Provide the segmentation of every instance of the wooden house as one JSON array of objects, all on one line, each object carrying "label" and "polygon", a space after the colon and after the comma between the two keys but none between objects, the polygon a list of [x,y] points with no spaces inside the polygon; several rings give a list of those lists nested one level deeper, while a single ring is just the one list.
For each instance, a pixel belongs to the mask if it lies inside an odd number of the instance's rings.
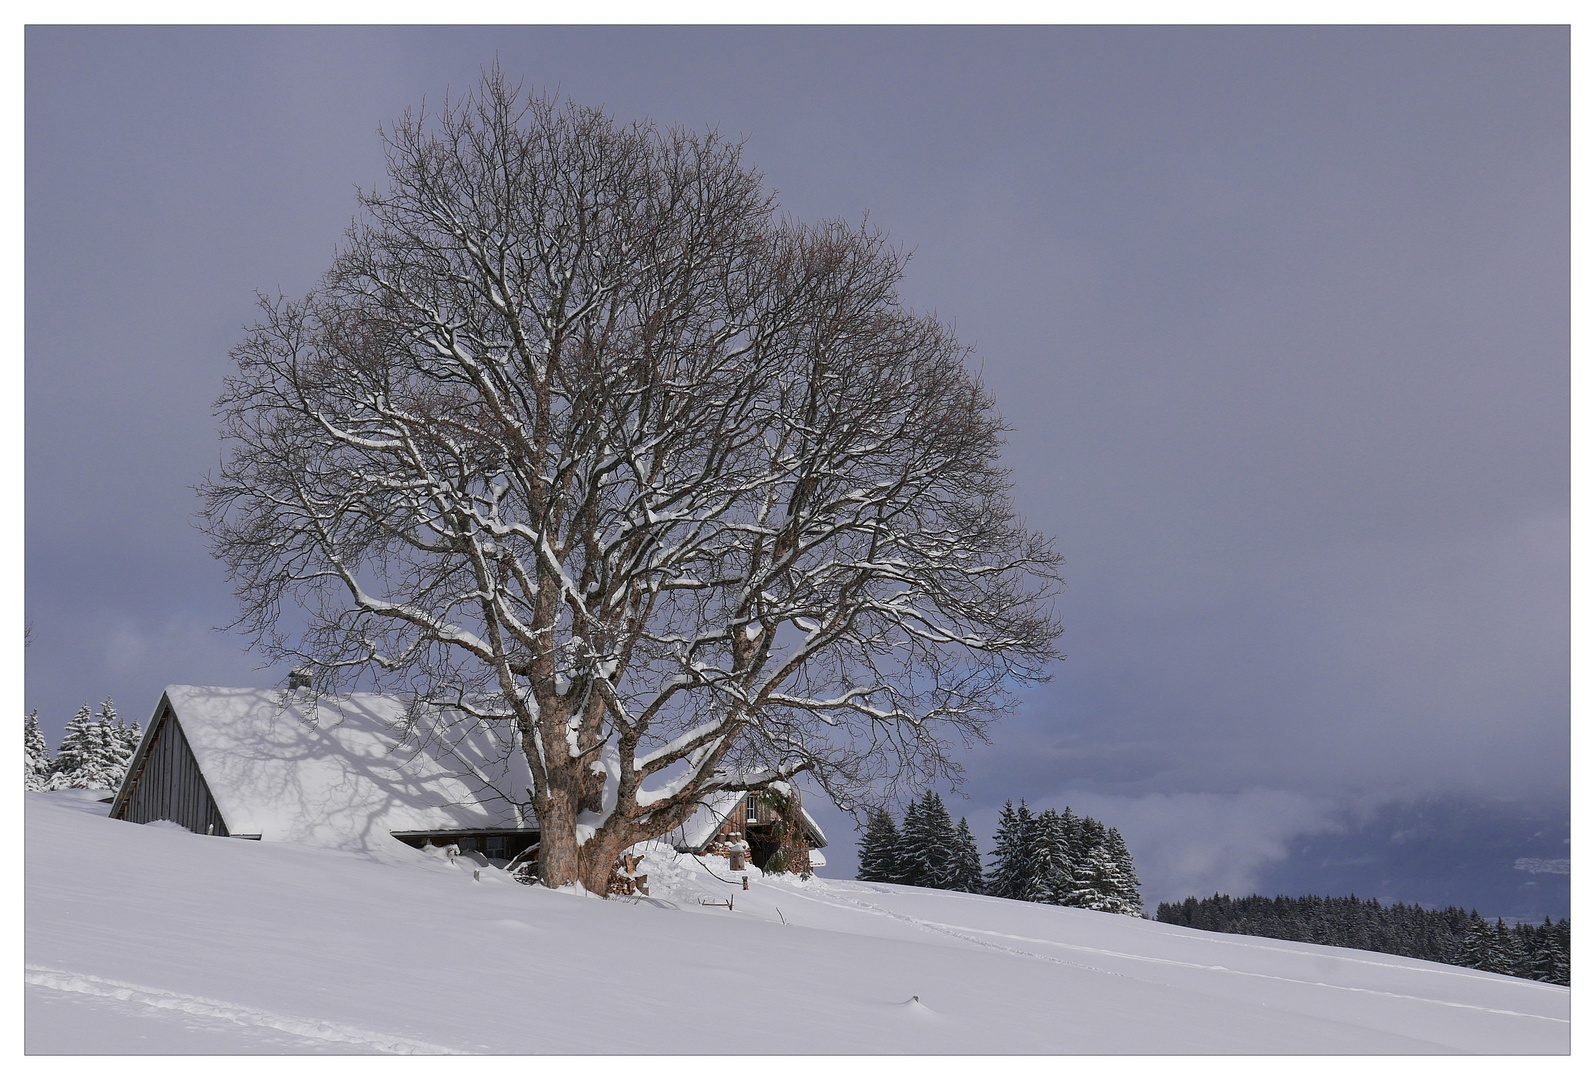
[{"label": "wooden house", "polygon": [[308,691],[169,686],[164,693],[111,806],[110,817],[135,822],[170,820],[198,833],[358,849],[388,835],[416,847],[452,844],[502,865],[535,844],[539,834],[526,801],[531,777],[519,749],[499,744],[485,728],[473,728],[441,714],[410,715],[401,699],[374,694],[314,695]]},{"label": "wooden house", "polygon": [[[367,849],[391,836],[413,847],[452,845],[498,867],[534,856],[539,833],[529,801],[530,773],[519,747],[502,743],[485,728],[444,713],[411,710],[398,698],[375,694],[317,695],[306,689],[244,689],[170,685],[165,690],[111,806],[110,817],[133,822],[172,821],[197,833],[352,849]],[[823,865],[824,834],[792,794],[771,798],[723,791],[709,797],[683,826],[665,839],[684,852],[724,854],[762,867],[787,838],[791,871]],[[800,828],[785,829],[784,805]]]},{"label": "wooden house", "polygon": [[726,856],[734,869],[741,870],[746,863],[762,869],[787,841],[786,870],[802,873],[826,865],[821,849],[829,843],[822,829],[803,807],[794,788],[774,796],[731,791],[711,795],[680,828],[665,837],[678,851]]}]

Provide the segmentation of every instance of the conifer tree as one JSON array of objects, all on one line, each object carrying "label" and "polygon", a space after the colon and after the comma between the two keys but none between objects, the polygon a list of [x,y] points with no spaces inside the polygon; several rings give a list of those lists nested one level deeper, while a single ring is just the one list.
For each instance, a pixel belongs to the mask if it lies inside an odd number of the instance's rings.
[{"label": "conifer tree", "polygon": [[902,838],[902,867],[904,883],[927,888],[945,889],[951,886],[956,840],[956,833],[942,799],[935,791],[927,791],[918,801],[910,804],[905,814]]},{"label": "conifer tree", "polygon": [[1122,836],[1116,828],[1108,828],[1103,852],[1109,865],[1109,879],[1116,904],[1117,913],[1138,917],[1142,916],[1142,900],[1139,890],[1140,883],[1133,864],[1133,860]]},{"label": "conifer tree", "polygon": [[858,880],[891,883],[900,883],[902,879],[900,864],[901,837],[892,816],[882,809],[871,811],[865,831],[859,842]]},{"label": "conifer tree", "polygon": [[925,801],[925,821],[929,842],[928,846],[931,864],[935,867],[932,888],[951,889],[955,887],[958,852],[958,834],[942,797],[936,792],[928,792]]},{"label": "conifer tree", "polygon": [[1082,844],[1081,832],[1082,824],[1080,817],[1073,812],[1072,807],[1066,805],[1065,809],[1060,815],[1060,825],[1067,839],[1069,856],[1072,862],[1078,862],[1085,853]]},{"label": "conifer tree", "polygon": [[1528,951],[1527,975],[1537,981],[1552,982],[1558,981],[1554,978],[1556,967],[1552,936],[1554,932],[1554,926],[1549,916],[1546,916],[1542,925],[1534,929],[1532,937],[1532,947]]},{"label": "conifer tree", "polygon": [[1504,919],[1498,918],[1494,927],[1495,947],[1498,958],[1496,967],[1489,969],[1501,974],[1525,977],[1529,976],[1529,956],[1526,955],[1518,934],[1504,923]]},{"label": "conifer tree", "polygon": [[994,837],[993,861],[989,872],[987,892],[991,895],[1011,899],[1022,899],[1027,891],[1032,874],[1031,861],[1034,833],[1034,818],[1022,799],[1017,811],[1008,801],[1000,814],[997,831]]},{"label": "conifer tree", "polygon": [[1553,934],[1553,938],[1560,968],[1560,977],[1556,980],[1562,985],[1570,985],[1570,922],[1565,917],[1556,924]]},{"label": "conifer tree", "polygon": [[47,788],[52,768],[52,763],[47,744],[39,727],[36,708],[25,717],[25,791],[39,791]]},{"label": "conifer tree", "polygon": [[1570,985],[1569,922],[1565,919],[1553,925],[1547,915],[1535,950],[1530,960],[1530,972],[1532,977],[1539,981],[1561,985]]},{"label": "conifer tree", "polygon": [[85,703],[69,722],[61,745],[58,749],[49,786],[52,790],[79,788],[115,790],[119,785],[127,764],[122,755],[121,741],[104,715],[96,716],[90,713],[89,706]]},{"label": "conifer tree", "polygon": [[1075,869],[1067,826],[1061,816],[1050,807],[1035,818],[1030,854],[1030,875],[1021,898],[1034,902],[1061,905],[1074,889]]},{"label": "conifer tree", "polygon": [[1102,848],[1098,847],[1089,852],[1078,868],[1073,888],[1065,899],[1066,905],[1091,910],[1111,912],[1117,910],[1117,903],[1112,894],[1112,887],[1108,868],[1104,865]]},{"label": "conifer tree", "polygon": [[122,728],[122,755],[125,769],[130,766],[144,735],[144,731],[139,722],[135,721]]},{"label": "conifer tree", "polygon": [[1117,907],[1110,863],[1106,851],[1106,832],[1101,823],[1092,817],[1086,816],[1080,822],[1079,849],[1082,853],[1076,865],[1073,887],[1064,901],[1067,905],[1102,911],[1114,911]]},{"label": "conifer tree", "polygon": [[980,853],[966,819],[961,817],[957,827],[955,840],[952,882],[948,887],[953,890],[971,893],[983,892],[984,878]]},{"label": "conifer tree", "polygon": [[919,798],[910,801],[905,809],[901,833],[901,843],[898,856],[899,883],[915,886],[923,886],[929,873],[929,867],[925,860],[925,852],[915,846],[924,837],[923,812]]},{"label": "conifer tree", "polygon": [[1475,912],[1475,917],[1466,930],[1454,961],[1456,965],[1482,970],[1495,971],[1499,961],[1493,929],[1484,920],[1477,918]]},{"label": "conifer tree", "polygon": [[125,723],[115,710],[112,699],[109,695],[102,704],[97,719],[103,728],[103,738],[107,746],[107,756],[116,762],[113,788],[119,787],[141,740],[142,732],[136,721],[130,725]]},{"label": "conifer tree", "polygon": [[97,767],[98,757],[96,724],[86,702],[68,722],[62,741],[55,755],[49,786],[53,790],[91,786],[85,780]]},{"label": "conifer tree", "polygon": [[1059,828],[1065,839],[1071,873],[1068,886],[1054,903],[1067,904],[1068,893],[1073,891],[1075,879],[1082,873],[1089,850],[1089,845],[1083,836],[1083,820],[1068,805],[1059,816]]},{"label": "conifer tree", "polygon": [[130,763],[136,753],[144,735],[144,731],[139,723],[135,720],[123,728],[126,756]]}]

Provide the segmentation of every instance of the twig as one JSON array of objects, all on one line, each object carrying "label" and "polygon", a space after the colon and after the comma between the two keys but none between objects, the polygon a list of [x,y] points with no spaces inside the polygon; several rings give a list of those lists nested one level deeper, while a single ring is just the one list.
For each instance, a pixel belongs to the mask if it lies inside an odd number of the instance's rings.
[{"label": "twig", "polygon": [[735,885],[740,883],[732,880],[721,878],[705,865],[701,861],[695,853],[689,853],[710,876],[714,877],[722,882]]}]

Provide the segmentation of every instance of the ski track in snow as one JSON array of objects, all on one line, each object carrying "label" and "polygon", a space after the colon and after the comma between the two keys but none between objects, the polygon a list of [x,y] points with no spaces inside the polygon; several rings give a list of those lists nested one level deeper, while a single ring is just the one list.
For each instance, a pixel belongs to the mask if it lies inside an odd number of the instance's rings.
[{"label": "ski track in snow", "polygon": [[[1362,987],[1356,987],[1158,957],[1149,956],[971,927],[964,927],[941,923],[891,911],[865,901],[839,896],[847,905],[969,942],[1015,955],[1071,966],[1124,978],[1136,978],[1130,975],[1017,948],[986,940],[982,935],[1123,959],[1196,970],[1219,972],[1298,985],[1405,1000],[1446,1007],[1567,1024],[1572,1021],[1567,1019]],[[1406,965],[1355,958],[1354,962],[1402,970]],[[820,903],[838,907],[843,906],[811,896]],[[829,885],[822,884],[823,891],[834,892]],[[1270,951],[1289,952],[1284,950],[1261,946]]]},{"label": "ski track in snow", "polygon": [[390,1054],[456,1055],[464,1052],[404,1037],[375,1032],[332,1022],[285,1016],[252,1007],[127,983],[84,974],[27,965],[24,982],[57,990],[113,999],[205,1018],[227,1020],[244,1025],[278,1030],[296,1036],[349,1045]]}]

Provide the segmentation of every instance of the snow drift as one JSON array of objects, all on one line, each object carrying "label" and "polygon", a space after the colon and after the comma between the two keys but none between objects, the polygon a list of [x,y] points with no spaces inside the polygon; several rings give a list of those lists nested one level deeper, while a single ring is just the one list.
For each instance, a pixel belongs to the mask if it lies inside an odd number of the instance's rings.
[{"label": "snow drift", "polygon": [[188,1053],[1568,1053],[1570,996],[1567,989],[1388,955],[1194,931],[1116,915],[870,883],[749,874],[748,890],[722,859],[685,857],[656,844],[644,863],[654,895],[627,902],[521,886],[401,845],[370,853],[214,837],[105,819],[104,793],[54,792],[26,796],[26,1051],[33,1054],[103,1052]]}]

